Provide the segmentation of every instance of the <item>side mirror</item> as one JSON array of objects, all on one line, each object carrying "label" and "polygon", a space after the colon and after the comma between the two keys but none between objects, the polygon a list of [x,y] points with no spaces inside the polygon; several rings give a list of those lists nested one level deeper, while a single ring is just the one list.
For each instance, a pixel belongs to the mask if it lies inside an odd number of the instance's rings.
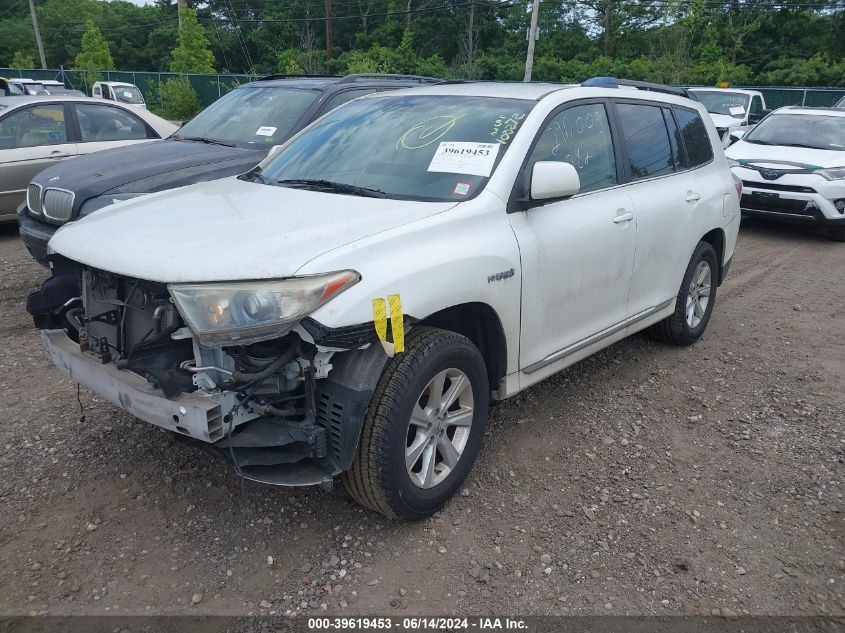
[{"label": "side mirror", "polygon": [[569,163],[554,161],[541,161],[534,164],[532,172],[530,195],[531,200],[540,200],[572,196],[580,191],[580,178],[575,167]]}]

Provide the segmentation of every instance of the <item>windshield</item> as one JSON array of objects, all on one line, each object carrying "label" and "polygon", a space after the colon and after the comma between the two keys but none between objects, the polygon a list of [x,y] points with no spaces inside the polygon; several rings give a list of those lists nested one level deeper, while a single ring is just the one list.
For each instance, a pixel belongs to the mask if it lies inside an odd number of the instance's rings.
[{"label": "windshield", "polygon": [[737,118],[744,118],[750,98],[749,96],[741,93],[722,91],[710,91],[690,90],[695,96],[697,100],[701,102],[710,113],[731,116]]},{"label": "windshield", "polygon": [[213,139],[246,147],[257,146],[271,147],[282,142],[288,138],[306,110],[319,96],[319,92],[288,88],[246,87],[233,90],[201,112],[179,130],[177,138],[184,137]]},{"label": "windshield", "polygon": [[132,104],[144,104],[144,99],[139,89],[133,85],[134,86],[113,86],[113,90],[117,101]]},{"label": "windshield", "polygon": [[20,85],[26,93],[28,95],[37,95],[46,94],[46,90],[42,84],[33,82],[28,82],[20,84]]},{"label": "windshield", "polygon": [[743,140],[755,144],[800,147],[839,151],[845,150],[845,117],[834,116],[793,114],[774,114],[767,117],[744,136]]},{"label": "windshield", "polygon": [[[391,198],[438,201],[466,200],[480,192],[535,102],[516,99],[438,95],[420,96],[382,96],[353,101],[333,111],[300,135],[262,166],[259,178],[271,184],[308,187],[308,182],[358,187],[381,192]],[[349,193],[336,187],[337,193]]]}]

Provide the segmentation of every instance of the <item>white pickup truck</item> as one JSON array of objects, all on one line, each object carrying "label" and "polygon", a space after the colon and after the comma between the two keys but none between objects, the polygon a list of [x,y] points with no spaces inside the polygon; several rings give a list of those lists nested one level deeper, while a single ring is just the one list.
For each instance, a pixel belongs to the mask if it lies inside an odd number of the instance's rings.
[{"label": "white pickup truck", "polygon": [[729,88],[688,88],[690,94],[704,105],[713,121],[725,148],[731,143],[729,136],[731,132],[740,131],[744,132],[757,123],[771,111],[767,109],[764,97],[760,91]]},{"label": "white pickup truck", "polygon": [[146,109],[145,100],[140,90],[134,84],[122,82],[108,81],[99,81],[94,83],[92,90],[92,97],[115,101],[122,103],[129,106],[141,109]]}]

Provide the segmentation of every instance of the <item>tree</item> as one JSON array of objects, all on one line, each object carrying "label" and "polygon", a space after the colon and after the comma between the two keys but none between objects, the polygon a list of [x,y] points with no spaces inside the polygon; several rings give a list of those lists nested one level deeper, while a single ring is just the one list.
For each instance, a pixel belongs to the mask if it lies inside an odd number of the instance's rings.
[{"label": "tree", "polygon": [[98,27],[89,19],[87,23],[87,30],[82,37],[81,48],[75,59],[75,69],[85,71],[85,80],[90,91],[92,84],[102,79],[101,71],[114,69],[113,61],[106,41]]},{"label": "tree", "polygon": [[202,106],[197,93],[187,77],[182,76],[169,79],[160,85],[158,95],[161,105],[160,115],[170,120],[185,121],[190,119],[201,110]]},{"label": "tree", "polygon": [[30,69],[35,68],[34,56],[30,53],[25,53],[19,50],[15,52],[10,65],[11,68],[22,69]]},{"label": "tree", "polygon": [[178,37],[178,45],[172,52],[173,61],[170,69],[175,72],[186,73],[214,73],[214,57],[210,49],[209,41],[206,36],[202,26],[198,23],[196,10],[184,8],[181,12],[182,25]]}]

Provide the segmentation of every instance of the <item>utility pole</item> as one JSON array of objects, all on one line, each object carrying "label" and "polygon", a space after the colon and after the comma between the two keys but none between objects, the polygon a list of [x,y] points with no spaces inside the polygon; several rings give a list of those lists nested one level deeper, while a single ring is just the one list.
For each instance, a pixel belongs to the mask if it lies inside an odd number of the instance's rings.
[{"label": "utility pole", "polygon": [[38,25],[36,11],[34,4],[34,0],[29,0],[29,4],[31,15],[33,25],[42,69],[46,69],[47,68],[44,50],[39,27]]},{"label": "utility pole", "polygon": [[186,0],[177,0],[178,25],[179,31],[181,31],[182,27],[182,12],[187,9]]},{"label": "utility pole", "polygon": [[332,0],[325,0],[325,34],[327,58],[327,68],[328,74],[331,74],[332,64]]},{"label": "utility pole", "polygon": [[535,42],[537,38],[537,31],[538,17],[540,5],[540,0],[533,0],[530,26],[528,36],[528,44],[524,78],[524,82],[531,82],[535,47]]},{"label": "utility pole", "polygon": [[474,24],[475,2],[470,2],[469,21],[468,44],[467,51],[468,63],[473,64],[474,54]]}]

